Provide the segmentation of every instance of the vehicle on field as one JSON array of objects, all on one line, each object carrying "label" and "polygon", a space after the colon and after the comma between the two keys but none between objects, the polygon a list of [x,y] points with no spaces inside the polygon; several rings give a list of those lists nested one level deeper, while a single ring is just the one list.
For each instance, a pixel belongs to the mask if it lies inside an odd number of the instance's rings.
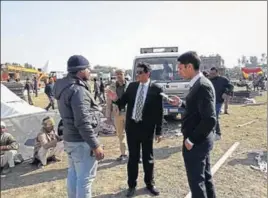
[{"label": "vehicle on field", "polygon": [[[178,67],[177,60],[179,55],[178,51],[178,47],[152,47],[150,48],[141,48],[139,53],[142,53],[134,58],[132,78],[134,81],[136,78],[136,70],[138,62],[144,62],[148,63],[151,67],[152,71],[151,72],[151,78],[150,76],[151,81],[156,83],[162,87],[164,93],[168,95],[178,95],[181,99],[185,99],[189,91],[189,81],[182,78],[178,73]],[[166,116],[177,117],[177,115],[183,113],[183,108],[177,107],[171,105],[165,100],[163,100],[164,114]]]}]

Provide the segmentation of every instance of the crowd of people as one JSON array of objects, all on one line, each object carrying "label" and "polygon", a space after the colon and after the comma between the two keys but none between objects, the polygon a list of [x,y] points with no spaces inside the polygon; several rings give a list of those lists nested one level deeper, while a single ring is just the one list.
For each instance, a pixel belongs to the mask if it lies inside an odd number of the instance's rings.
[{"label": "crowd of people", "polygon": [[[154,140],[158,143],[162,141],[163,99],[161,95],[163,91],[161,87],[150,80],[151,66],[146,63],[138,63],[136,73],[137,78],[135,82],[128,82],[125,78],[123,70],[116,70],[116,81],[105,90],[102,79],[99,84],[95,78],[94,83],[94,96],[92,96],[90,87],[88,82],[90,78],[90,69],[89,62],[84,56],[76,55],[70,57],[67,63],[68,75],[54,83],[52,80],[47,83],[45,91],[49,99],[49,106],[45,109],[54,108],[54,100],[57,100],[61,120],[58,127],[58,132],[55,131],[55,121],[49,117],[43,118],[42,127],[35,140],[33,159],[33,163],[41,167],[46,166],[49,160],[56,161],[60,160],[55,156],[61,156],[64,149],[68,157],[68,166],[67,187],[68,197],[91,198],[91,190],[92,184],[97,174],[98,161],[104,159],[104,149],[95,130],[96,126],[95,118],[96,112],[101,110],[95,100],[99,98],[101,103],[106,102],[106,112],[107,122],[115,125],[119,142],[120,154],[116,160],[121,161],[128,160],[127,167],[127,177],[128,190],[126,196],[131,198],[135,193],[138,176],[138,164],[142,161],[144,169],[144,183],[149,192],[156,197],[160,192],[156,186],[154,174],[154,155],[153,150]],[[184,108],[185,112],[182,117],[183,149],[183,156],[190,189],[194,198],[216,197],[215,189],[210,168],[210,155],[214,141],[221,139],[221,133],[219,121],[219,116],[222,105],[232,93],[233,88],[228,79],[219,75],[216,68],[212,68],[209,74],[200,72],[200,59],[196,52],[189,51],[178,57],[178,71],[183,78],[190,80],[190,90],[185,100],[175,96],[169,97],[168,102],[172,105]],[[18,145],[12,135],[7,133],[5,124],[1,121],[1,166],[6,170],[14,167],[14,162],[19,161],[16,156]]]},{"label": "crowd of people", "polygon": [[[47,111],[52,107],[53,111],[55,108],[55,102],[52,90],[53,90],[54,83],[54,79],[51,77],[49,77],[49,78],[45,80],[45,87],[44,92],[48,98],[49,103],[45,109]],[[36,78],[35,76],[33,80],[32,83],[28,77],[26,80],[26,82],[24,88],[27,92],[27,98],[28,102],[30,105],[34,105],[33,102],[31,95],[32,90],[35,94],[35,97],[38,97],[38,83]]]}]

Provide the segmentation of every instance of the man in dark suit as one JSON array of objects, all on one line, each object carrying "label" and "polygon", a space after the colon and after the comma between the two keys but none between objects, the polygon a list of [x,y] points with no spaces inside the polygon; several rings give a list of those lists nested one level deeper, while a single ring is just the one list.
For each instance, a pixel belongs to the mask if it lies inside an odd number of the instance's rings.
[{"label": "man in dark suit", "polygon": [[213,146],[213,136],[214,138],[213,130],[216,124],[215,99],[215,90],[210,80],[203,76],[203,75],[199,70],[201,60],[195,52],[190,51],[181,55],[178,59],[178,70],[181,76],[190,80],[190,90],[185,102],[176,96],[172,97],[171,104],[185,108],[185,112],[182,119],[182,127],[181,129],[184,137],[183,140],[183,155],[189,184],[192,195],[192,198],[216,198],[210,166],[210,152]]},{"label": "man in dark suit", "polygon": [[127,142],[129,150],[129,159],[127,168],[128,174],[128,184],[129,188],[127,193],[127,197],[130,197],[134,195],[137,183],[138,171],[138,165],[140,157],[140,147],[142,147],[142,161],[145,174],[144,181],[148,190],[154,195],[159,195],[159,192],[155,186],[154,177],[153,143],[154,135],[157,142],[160,142],[162,137],[162,123],[163,113],[162,98],[160,94],[163,90],[158,86],[150,81],[150,73],[151,69],[149,64],[145,63],[139,63],[136,70],[137,78],[137,82],[130,83],[125,93],[121,97],[120,99],[117,99],[116,93],[110,90],[107,91],[107,96],[117,104],[119,108],[124,108],[127,104],[126,121],[126,130]]}]

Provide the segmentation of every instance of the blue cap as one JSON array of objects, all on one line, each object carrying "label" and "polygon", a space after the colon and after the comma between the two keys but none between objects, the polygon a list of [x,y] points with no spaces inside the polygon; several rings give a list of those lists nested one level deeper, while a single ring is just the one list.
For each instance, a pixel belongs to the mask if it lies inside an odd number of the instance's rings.
[{"label": "blue cap", "polygon": [[71,56],[68,60],[67,65],[67,71],[70,72],[75,72],[86,69],[86,68],[90,68],[90,66],[89,62],[86,58],[81,55],[75,55]]}]

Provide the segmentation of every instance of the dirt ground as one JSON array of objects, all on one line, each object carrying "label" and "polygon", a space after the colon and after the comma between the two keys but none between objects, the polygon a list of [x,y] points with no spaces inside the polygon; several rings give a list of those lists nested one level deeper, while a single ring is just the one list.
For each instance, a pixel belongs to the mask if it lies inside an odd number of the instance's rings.
[{"label": "dirt ground", "polygon": [[[222,115],[220,120],[223,135],[222,140],[216,142],[212,155],[212,166],[225,153],[234,142],[238,141],[241,143],[233,154],[215,174],[214,179],[218,198],[263,198],[267,197],[266,179],[265,174],[250,168],[250,165],[255,165],[254,152],[259,150],[263,151],[267,151],[267,105],[242,107],[242,105],[230,105],[230,115]],[[67,197],[66,192],[66,185],[67,165],[66,156],[64,155],[61,162],[49,165],[43,169],[36,169],[27,164],[23,164],[16,167],[15,171],[6,177],[1,179],[1,198],[27,198],[38,197],[42,198],[63,197]],[[181,153],[182,137],[165,138],[161,143],[155,145],[154,151],[156,160],[155,165],[155,174],[156,184],[161,192],[160,198],[183,198],[189,191],[185,170]],[[127,188],[126,181],[126,163],[121,163],[114,161],[119,154],[118,139],[114,136],[101,137],[101,141],[105,146],[106,158],[100,162],[97,177],[93,185],[93,195],[97,198],[117,198],[124,197]],[[140,172],[137,192],[135,197],[142,198],[151,197],[144,188],[142,166],[140,164]],[[45,107],[46,98],[42,97],[34,101],[37,106]],[[263,96],[257,97],[257,101],[267,101],[266,92]],[[248,122],[252,120],[256,120],[256,122],[243,127],[236,126]]]}]

